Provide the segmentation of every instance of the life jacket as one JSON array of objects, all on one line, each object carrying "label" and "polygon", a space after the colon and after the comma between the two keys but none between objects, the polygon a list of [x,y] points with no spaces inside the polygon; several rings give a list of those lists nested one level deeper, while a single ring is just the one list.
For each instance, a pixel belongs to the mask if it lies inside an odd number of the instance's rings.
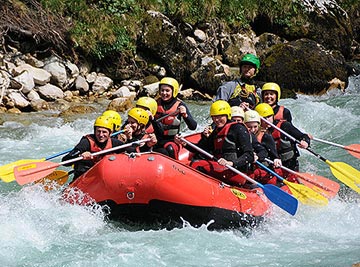
[{"label": "life jacket", "polygon": [[[131,142],[136,141],[142,140],[148,138],[149,138],[149,133],[146,132],[146,129],[144,132],[139,134],[138,136],[132,138],[134,139],[131,139]],[[140,148],[147,145],[145,144],[147,143],[143,143],[141,144],[135,148],[136,152],[139,153],[141,152]]]},{"label": "life jacket", "polygon": [[154,119],[158,119],[167,114],[176,114],[176,115],[170,115],[160,121],[163,125],[164,132],[163,133],[164,136],[174,136],[179,132],[180,128],[180,124],[181,122],[177,115],[176,113],[177,110],[182,101],[179,100],[178,99],[170,109],[166,110],[164,108],[161,104],[161,100],[158,100],[158,107],[157,112]]},{"label": "life jacket", "polygon": [[237,85],[234,90],[233,94],[231,95],[229,99],[239,98],[243,100],[241,101],[247,102],[249,102],[245,100],[249,100],[252,102],[254,102],[254,106],[255,106],[260,102],[260,98],[257,94],[255,85],[252,85],[244,83],[240,83],[240,81],[238,80],[236,80],[238,84]]},{"label": "life jacket", "polygon": [[235,143],[229,141],[227,138],[228,133],[230,128],[233,124],[237,124],[237,122],[229,122],[231,123],[227,123],[216,135],[214,139],[214,153],[215,157],[222,157],[224,150],[223,152],[223,148],[225,144],[226,143],[230,145],[226,152],[229,153],[229,152],[232,153],[236,154],[237,149]]},{"label": "life jacket", "polygon": [[[293,158],[295,155],[294,149],[292,144],[290,140],[285,140],[281,138],[281,132],[276,129],[273,130],[272,135],[276,144],[276,147],[279,155],[282,161],[283,162],[287,161]],[[282,123],[286,121],[285,120],[281,120],[277,123],[276,127],[281,128]]]},{"label": "life jacket", "polygon": [[154,133],[154,128],[152,124],[150,122],[148,126],[145,130],[145,131],[147,134]]},{"label": "life jacket", "polygon": [[261,130],[259,130],[256,136],[257,139],[259,143],[262,143],[263,135],[264,137],[265,132]]},{"label": "life jacket", "polygon": [[[113,148],[111,138],[108,138],[107,142],[104,148],[103,149],[98,146],[96,142],[91,135],[86,135],[85,137],[87,138],[90,144],[90,152],[93,153],[108,149]],[[94,164],[99,161],[103,156],[104,155],[100,155],[98,156],[94,156],[92,160]]]},{"label": "life jacket", "polygon": [[286,120],[284,118],[284,106],[280,106],[278,111],[274,116],[274,120],[278,120],[278,121],[282,120]]}]

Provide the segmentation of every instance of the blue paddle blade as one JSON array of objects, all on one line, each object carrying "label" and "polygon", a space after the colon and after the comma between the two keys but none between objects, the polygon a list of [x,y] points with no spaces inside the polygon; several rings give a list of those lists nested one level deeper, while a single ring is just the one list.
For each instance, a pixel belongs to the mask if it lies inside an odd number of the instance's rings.
[{"label": "blue paddle blade", "polygon": [[298,207],[298,200],[291,195],[272,184],[267,184],[263,185],[263,190],[268,199],[276,205],[278,206],[292,215],[295,215]]}]

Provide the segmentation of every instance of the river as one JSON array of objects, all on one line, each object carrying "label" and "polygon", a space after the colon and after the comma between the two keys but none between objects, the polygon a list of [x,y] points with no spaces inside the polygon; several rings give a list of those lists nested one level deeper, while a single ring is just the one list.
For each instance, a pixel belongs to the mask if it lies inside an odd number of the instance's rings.
[{"label": "river", "polygon": [[[208,231],[205,225],[199,228],[194,228],[185,223],[182,229],[150,231],[131,231],[116,224],[104,220],[105,215],[100,208],[89,208],[67,204],[60,201],[61,190],[45,192],[41,186],[18,186],[16,182],[6,183],[0,181],[0,266],[37,266],[41,267],[60,266],[224,266],[322,266],[346,267],[360,262],[360,195],[342,185],[339,195],[325,207],[318,208],[306,206],[299,203],[298,213],[294,217],[274,206],[275,214],[248,236],[244,236],[240,231]],[[103,106],[97,105],[98,113],[70,118],[66,121],[56,116],[57,112],[51,111],[18,115],[0,114],[0,120],[5,121],[0,127],[0,166],[13,161],[30,158],[37,159],[49,156],[73,147],[83,134],[91,132],[94,119],[103,111]],[[322,96],[300,96],[295,100],[290,98],[280,101],[292,111],[294,125],[319,138],[345,145],[360,143],[360,76],[352,77],[345,94],[338,92]],[[360,170],[360,160],[350,155],[347,151],[321,143],[312,142],[312,149],[329,160],[344,162]],[[329,166],[306,151],[301,151],[300,163],[302,172],[312,172],[336,180],[332,175]],[[190,107],[202,130],[208,121],[209,103],[190,103]],[[126,114],[121,114],[124,120]]]}]

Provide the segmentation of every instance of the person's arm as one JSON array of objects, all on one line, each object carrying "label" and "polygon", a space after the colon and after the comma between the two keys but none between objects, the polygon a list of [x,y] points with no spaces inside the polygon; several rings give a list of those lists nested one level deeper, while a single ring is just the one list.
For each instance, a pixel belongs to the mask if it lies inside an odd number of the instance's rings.
[{"label": "person's arm", "polygon": [[290,110],[286,108],[284,108],[284,114],[283,112],[284,118],[285,120],[291,123],[292,123],[292,116]]},{"label": "person's arm", "polygon": [[264,160],[268,155],[268,153],[265,147],[260,143],[259,143],[254,134],[251,134],[251,138],[252,146],[256,155],[257,156],[259,161],[264,161]]},{"label": "person's arm", "polygon": [[[82,137],[78,144],[73,148],[73,150],[63,157],[61,161],[65,161],[79,157],[83,153],[87,151],[90,151],[90,144],[87,138],[86,137]],[[66,164],[63,166],[70,166],[74,163],[68,163],[70,164]]]},{"label": "person's arm", "polygon": [[276,148],[276,144],[272,136],[266,133],[265,133],[262,140],[263,145],[265,146],[268,152],[268,155],[271,160],[277,159],[281,158],[279,156]]},{"label": "person's arm", "polygon": [[233,161],[234,165],[234,167],[238,168],[242,168],[247,166],[247,164],[252,163],[254,160],[254,153],[251,142],[249,133],[245,126],[244,126],[240,124],[235,124],[231,127],[233,127],[236,129],[232,132],[235,138],[235,142],[241,154],[237,159]]},{"label": "person's arm", "polygon": [[195,130],[197,127],[197,123],[192,116],[189,109],[188,108],[185,104],[186,103],[181,103],[181,106],[185,107],[186,111],[186,115],[179,114],[178,116],[182,116],[182,117],[184,120],[186,124],[190,130]]},{"label": "person's arm", "polygon": [[222,84],[222,85],[218,87],[217,92],[215,97],[215,101],[218,100],[223,100],[228,101],[233,93],[236,86],[236,83],[233,81],[229,82],[226,82]]},{"label": "person's arm", "polygon": [[[281,126],[281,129],[288,133],[290,135],[294,137],[294,138],[302,143],[305,142],[307,143],[307,146],[310,146],[310,139],[308,135],[308,134],[302,132],[294,126],[289,122],[285,121]],[[288,138],[284,136],[285,141]]]}]

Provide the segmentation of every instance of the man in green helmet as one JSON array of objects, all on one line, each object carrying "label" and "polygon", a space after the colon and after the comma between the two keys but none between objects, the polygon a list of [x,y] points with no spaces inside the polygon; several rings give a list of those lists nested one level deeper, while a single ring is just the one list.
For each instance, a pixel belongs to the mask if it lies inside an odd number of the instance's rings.
[{"label": "man in green helmet", "polygon": [[215,100],[224,100],[228,102],[232,106],[239,106],[246,110],[246,107],[252,109],[260,102],[261,90],[259,86],[255,84],[254,79],[259,70],[260,66],[260,61],[258,57],[252,54],[245,54],[242,58],[240,62],[240,77],[232,81],[226,82],[221,85],[217,90]]}]

